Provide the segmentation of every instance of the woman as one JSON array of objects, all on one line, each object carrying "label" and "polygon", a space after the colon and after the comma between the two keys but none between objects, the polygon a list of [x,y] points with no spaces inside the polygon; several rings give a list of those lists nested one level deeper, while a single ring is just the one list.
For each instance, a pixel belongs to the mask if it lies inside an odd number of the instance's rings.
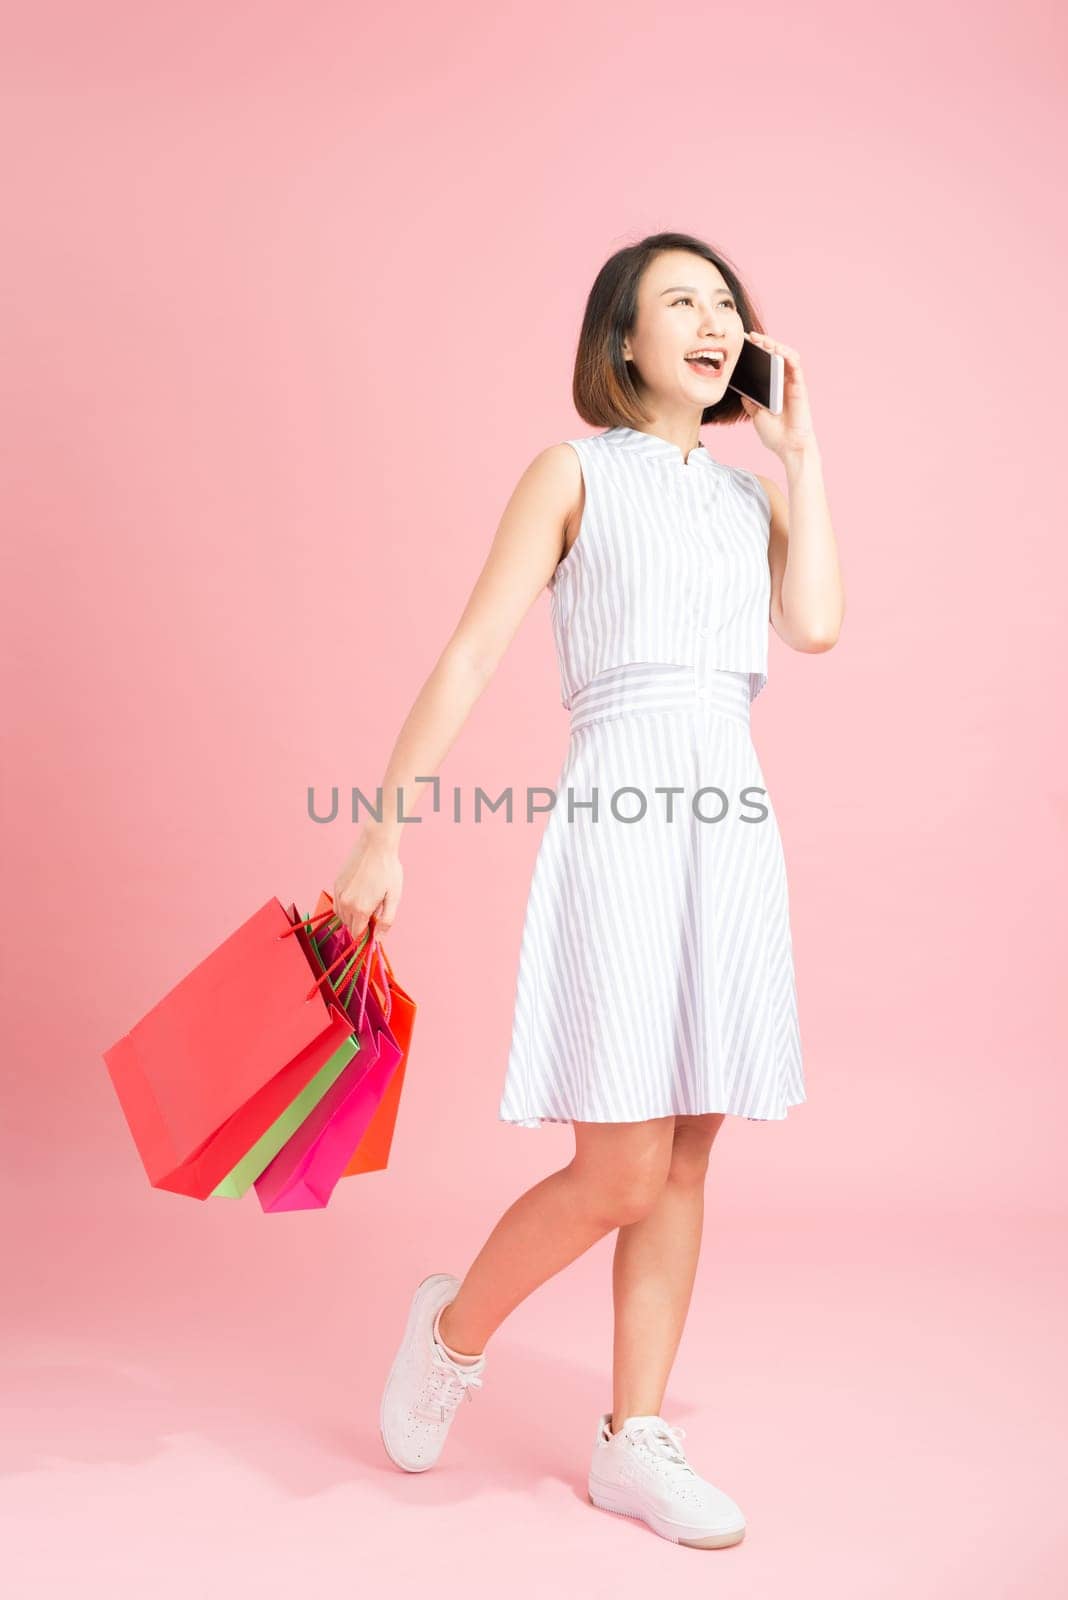
[{"label": "woman", "polygon": [[[511,1046],[498,1115],[514,1125],[573,1124],[575,1158],[522,1195],[501,1218],[463,1279],[437,1272],[418,1285],[382,1400],[379,1425],[389,1458],[411,1472],[436,1462],[460,1400],[482,1384],[488,1338],[529,1293],[616,1227],[613,1409],[597,1422],[588,1486],[594,1505],[644,1519],[660,1536],[704,1548],[737,1543],[746,1525],[735,1501],[695,1472],[660,1409],[691,1296],[702,1230],[704,1181],[711,1146],[726,1115],[776,1120],[805,1099],[782,844],[749,731],[749,703],[766,683],[768,621],[792,648],[822,652],[837,640],[844,609],[842,582],[799,356],[763,333],[749,295],[725,259],[691,235],[665,233],[619,251],[601,269],[588,299],[572,386],[578,414],[604,432],[548,447],[523,472],[458,626],[404,723],[383,781],[383,822],[367,821],[335,884],[335,903],[352,936],[393,927],[401,892],[397,791],[412,796],[418,775],[436,771],[530,606],[548,584],[564,706],[571,712],[571,739],[535,864],[522,937]],[[770,479],[716,461],[698,440],[703,422],[732,423],[746,415],[787,472],[788,499]],[[726,387],[746,337],[785,358],[784,410],[774,416]]]}]

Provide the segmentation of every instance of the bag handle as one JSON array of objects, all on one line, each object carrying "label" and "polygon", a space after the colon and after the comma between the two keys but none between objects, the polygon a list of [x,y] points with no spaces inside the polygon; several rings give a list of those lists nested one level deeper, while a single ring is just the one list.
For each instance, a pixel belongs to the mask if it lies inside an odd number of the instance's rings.
[{"label": "bag handle", "polygon": [[[324,973],[316,979],[305,996],[305,1000],[312,1000],[337,966],[352,960],[353,950],[342,950],[341,955],[336,955]],[[333,912],[320,912],[317,917],[302,917],[300,922],[296,922],[277,936],[281,939],[285,939],[299,928],[309,928],[317,923],[326,922],[333,916]],[[376,927],[372,916],[357,945],[357,955],[365,948],[369,937],[373,942],[376,937]],[[363,1027],[363,1005],[360,1009],[360,1027]],[[366,977],[363,995],[366,1004]]]},{"label": "bag handle", "polygon": [[[316,916],[303,918],[286,929],[277,937],[284,938],[293,934],[299,929],[309,929],[315,924],[331,920],[336,913],[324,911]],[[308,993],[307,999],[311,999],[323,981],[341,961],[349,959],[353,952],[344,950],[329,966]],[[368,934],[374,935],[375,918],[372,916],[357,948],[357,953],[365,947]]]},{"label": "bag handle", "polygon": [[[355,952],[349,951],[342,951],[318,979],[309,994],[314,994],[340,963],[350,963],[355,957],[357,961],[370,944],[369,956],[364,966],[364,979],[357,1025],[357,1030],[362,1031],[365,1014],[367,994],[376,945],[377,932],[373,915]],[[339,986],[334,979],[335,989],[339,992],[341,988],[347,986],[349,980],[347,976]],[[356,973],[354,972],[351,979],[355,981]]]},{"label": "bag handle", "polygon": [[[381,951],[381,947],[377,942],[376,918],[372,915],[355,951],[348,950],[341,952],[316,981],[306,995],[306,1001],[310,1001],[340,963],[349,962],[366,948],[369,937],[371,946],[371,957],[366,966],[361,1004],[357,1026],[358,1030],[362,1030],[366,1005],[367,989],[375,951]],[[278,938],[290,936],[300,928],[306,929],[318,923],[331,920],[337,913],[324,911],[316,916],[301,919],[282,932]]]},{"label": "bag handle", "polygon": [[[331,965],[330,970],[337,965],[337,960],[349,959],[363,949],[368,931],[374,928],[376,941],[373,947],[372,962],[376,953],[382,973],[381,981],[384,998],[383,1003],[384,1016],[388,1023],[391,1012],[392,998],[391,980],[395,983],[395,975],[385,946],[376,929],[376,917],[373,913],[356,949],[344,951]],[[332,896],[323,891],[325,897],[333,909],[320,912],[313,918],[304,920],[327,924],[333,922],[339,928],[343,925],[334,905]],[[340,987],[345,987],[344,981]]]},{"label": "bag handle", "polygon": [[[364,999],[365,1005],[367,985],[377,957],[381,971],[380,985],[382,993],[381,1003],[384,1019],[388,1025],[392,1006],[392,992],[385,966],[385,956],[384,945],[376,935],[367,964],[368,976],[365,980]],[[340,959],[356,962],[356,969],[350,974],[344,973],[337,985],[339,995],[357,976],[360,951],[349,950],[342,952]],[[361,1006],[360,1020],[362,1026],[363,1006]],[[349,1001],[342,1001],[346,1006]]]},{"label": "bag handle", "polygon": [[380,961],[384,966],[390,978],[395,980],[395,977],[389,957],[384,944],[380,941],[377,945]]},{"label": "bag handle", "polygon": [[[388,959],[385,955],[385,947],[376,930],[374,941],[369,959],[369,970],[373,976],[374,959],[378,958],[381,971],[380,983],[383,997],[380,1002],[387,1023],[391,1014],[392,994],[389,978],[392,974],[392,969],[386,970]],[[361,935],[360,945],[354,947],[350,944],[348,948],[341,950],[330,968],[331,972],[338,962],[357,962],[357,972],[359,957],[366,944],[365,935]],[[351,980],[347,970],[334,985],[339,994],[349,985]],[[339,915],[327,912],[328,924],[336,924],[335,932],[344,926]],[[368,926],[375,921],[372,916]],[[324,932],[321,928],[316,933]],[[346,1006],[349,1001],[342,1001]]]}]

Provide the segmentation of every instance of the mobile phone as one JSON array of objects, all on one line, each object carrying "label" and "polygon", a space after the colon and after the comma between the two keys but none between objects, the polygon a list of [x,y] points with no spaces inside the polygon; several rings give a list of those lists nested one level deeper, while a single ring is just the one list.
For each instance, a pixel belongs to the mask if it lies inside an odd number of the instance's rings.
[{"label": "mobile phone", "polygon": [[726,387],[748,397],[773,414],[782,414],[785,360],[780,354],[768,351],[746,337]]}]

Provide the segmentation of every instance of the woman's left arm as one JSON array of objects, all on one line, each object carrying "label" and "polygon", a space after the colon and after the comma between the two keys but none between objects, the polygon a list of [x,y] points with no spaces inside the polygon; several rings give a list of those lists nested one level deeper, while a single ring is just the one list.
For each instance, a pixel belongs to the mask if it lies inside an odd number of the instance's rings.
[{"label": "woman's left arm", "polygon": [[845,608],[844,588],[823,476],[822,462],[813,426],[800,359],[796,351],[762,334],[748,333],[745,337],[783,356],[785,365],[783,413],[774,415],[745,397],[741,399],[762,443],[782,460],[787,476],[788,498],[770,478],[758,477],[772,505],[768,552],[771,581],[770,623],[789,646],[809,653],[830,649],[838,639]]}]

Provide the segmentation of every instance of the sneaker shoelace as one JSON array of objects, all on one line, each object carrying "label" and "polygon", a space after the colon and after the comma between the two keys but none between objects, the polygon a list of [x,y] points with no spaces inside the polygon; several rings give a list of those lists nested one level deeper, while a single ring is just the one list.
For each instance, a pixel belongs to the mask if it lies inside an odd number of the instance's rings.
[{"label": "sneaker shoelace", "polygon": [[681,1441],[687,1432],[683,1426],[673,1427],[661,1422],[661,1424],[641,1424],[631,1430],[631,1437],[648,1448],[657,1459],[665,1461],[681,1475],[696,1476],[695,1470],[688,1462],[681,1448]]},{"label": "sneaker shoelace", "polygon": [[435,1348],[433,1365],[422,1394],[413,1409],[415,1415],[426,1421],[437,1423],[446,1421],[448,1413],[454,1410],[464,1397],[473,1401],[473,1389],[482,1387],[482,1375],[477,1369],[453,1363]]}]

